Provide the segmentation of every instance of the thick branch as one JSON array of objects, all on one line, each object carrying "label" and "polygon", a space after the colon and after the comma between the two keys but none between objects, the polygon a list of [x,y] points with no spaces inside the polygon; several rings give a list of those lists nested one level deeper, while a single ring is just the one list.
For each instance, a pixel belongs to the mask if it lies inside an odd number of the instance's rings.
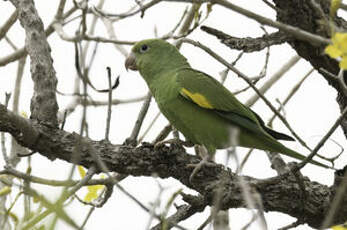
[{"label": "thick branch", "polygon": [[[82,138],[76,134],[38,124],[33,124],[28,120],[9,111],[4,106],[0,104],[0,130],[12,134],[18,143],[51,159],[59,158],[68,162],[80,164],[87,168],[91,167],[94,163],[91,151],[98,155],[111,171],[136,176],[148,176],[157,175],[162,178],[172,177],[189,187],[201,193],[205,198],[207,204],[213,205],[215,194],[220,194],[220,188],[222,184],[222,209],[246,207],[242,196],[239,176],[217,164],[202,168],[195,177],[193,185],[188,181],[193,169],[187,165],[199,162],[198,157],[186,153],[183,149],[175,147],[171,148],[165,147],[156,149],[148,143],[136,148],[119,145],[114,145],[105,141],[96,141],[86,138]],[[295,178],[286,176],[286,177],[276,177],[263,180],[244,176],[243,180],[248,182],[250,187],[261,194],[265,211],[278,211],[296,217],[314,227],[319,227],[328,209],[333,196],[335,187],[328,187],[311,181],[307,178],[302,179],[305,186],[305,200],[299,201],[303,194]],[[347,211],[342,209],[339,216],[335,218],[332,224],[342,223],[346,221]],[[80,152],[74,151],[77,144],[81,148]],[[340,207],[347,207],[347,198],[344,202]]]},{"label": "thick branch", "polygon": [[240,38],[231,36],[223,32],[213,28],[205,26],[202,26],[201,29],[202,30],[210,34],[215,36],[224,44],[232,49],[243,50],[241,51],[248,52],[252,52],[259,51],[269,46],[281,44],[288,41],[290,39],[286,33],[282,32],[277,32],[267,35],[263,35],[262,37],[254,38],[247,37],[245,38]]},{"label": "thick branch", "polygon": [[[285,0],[273,0],[277,8],[282,9],[278,12],[277,17],[278,21],[294,26],[309,32],[325,37],[329,37],[331,32],[326,30],[328,25],[325,25],[320,13],[316,11],[312,6],[311,0],[293,0],[289,1]],[[337,101],[342,112],[347,105],[347,98],[344,94],[342,85],[335,79],[320,70],[324,69],[331,73],[338,75],[339,71],[339,67],[337,61],[328,57],[327,55],[324,55],[324,46],[314,46],[308,42],[301,40],[291,40],[293,41],[288,43],[294,48],[299,55],[311,63],[311,65],[323,75],[330,85],[331,85],[337,90],[338,94]],[[329,15],[329,7],[330,1],[322,0],[315,0],[322,8],[323,12],[327,15]],[[347,23],[341,18],[335,17],[334,24],[342,30],[347,30]],[[347,117],[340,123],[347,138]],[[344,78],[346,83],[347,77],[346,72]]]},{"label": "thick branch", "polygon": [[37,121],[56,126],[58,125],[57,117],[58,107],[55,93],[56,89],[57,81],[52,63],[52,59],[50,53],[50,47],[47,41],[42,22],[36,10],[32,0],[11,0],[11,1],[18,11],[18,17],[22,26],[25,30],[26,34],[26,49],[30,57],[31,63],[31,74],[34,84],[34,93],[31,102],[31,117]]}]

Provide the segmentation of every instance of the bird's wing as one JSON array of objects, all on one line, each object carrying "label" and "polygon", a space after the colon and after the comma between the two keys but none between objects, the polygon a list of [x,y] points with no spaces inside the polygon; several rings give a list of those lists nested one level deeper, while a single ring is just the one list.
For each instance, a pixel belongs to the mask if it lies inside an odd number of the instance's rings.
[{"label": "bird's wing", "polygon": [[256,127],[259,123],[255,115],[248,109],[244,105],[239,102],[233,94],[217,81],[213,78],[202,72],[189,68],[183,68],[177,72],[177,81],[179,86],[180,94],[185,98],[189,100],[199,106],[205,109],[208,109],[219,114],[224,117],[236,124],[245,122],[250,125],[254,124]]},{"label": "bird's wing", "polygon": [[240,103],[232,93],[216,80],[208,75],[202,72],[195,70],[191,68],[181,68],[177,73],[177,81],[180,88],[180,94],[185,98],[190,100],[201,107],[208,109],[216,110],[226,112],[232,112],[241,116],[247,117],[249,119],[257,123],[257,119],[255,115],[241,103]]},{"label": "bird's wing", "polygon": [[273,137],[278,140],[295,141],[295,139],[290,136],[283,133],[278,132],[266,126],[265,123],[259,115],[250,108],[249,108],[252,113],[256,116],[258,121],[259,121],[260,126],[269,134]]},{"label": "bird's wing", "polygon": [[292,140],[292,138],[284,134],[275,131],[265,126],[264,122],[257,114],[247,107],[242,104],[232,93],[216,80],[210,76],[202,72],[189,68],[183,68],[177,72],[177,82],[179,86],[180,94],[182,96],[188,100],[205,109],[208,109],[231,122],[233,124],[249,130],[253,132],[263,134],[265,132],[276,139]]}]

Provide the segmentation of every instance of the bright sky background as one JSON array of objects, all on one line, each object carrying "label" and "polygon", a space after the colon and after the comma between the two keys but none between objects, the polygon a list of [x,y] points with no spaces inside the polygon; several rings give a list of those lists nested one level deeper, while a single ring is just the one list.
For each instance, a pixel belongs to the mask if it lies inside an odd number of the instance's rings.
[{"label": "bright sky background", "polygon": [[[328,130],[340,114],[336,100],[336,93],[316,71],[304,83],[299,91],[285,108],[287,119],[297,133],[313,147]],[[146,11],[143,19],[138,15],[113,24],[119,40],[135,41],[153,37],[155,28],[161,37],[174,27],[187,5],[182,3],[161,3]],[[120,75],[120,86],[113,94],[114,98],[131,98],[147,94],[148,89],[138,72],[126,72],[124,66],[125,58],[110,44],[99,44],[99,49],[89,77],[98,88],[107,88],[106,66],[110,66],[114,76]],[[113,195],[103,208],[95,210],[86,227],[89,230],[101,227],[106,230],[117,229],[144,230],[150,216],[116,188]],[[213,6],[213,11],[204,24],[216,28],[236,37],[254,37],[264,35],[258,23],[231,11],[218,6]],[[159,190],[158,183],[167,188],[162,195],[161,207],[166,206],[166,200],[176,191],[184,186],[172,179],[156,179],[148,177],[129,177],[120,184],[147,206],[156,201]],[[68,93],[73,91],[73,80],[75,76],[73,43],[63,41],[54,33],[48,40],[52,49],[52,55],[58,80],[58,91]],[[110,140],[115,144],[120,144],[129,136],[142,104],[141,103],[113,106]],[[291,89],[311,68],[308,62],[301,60],[285,76],[266,93],[266,97],[277,107],[276,98],[283,100]],[[50,161],[36,153],[32,158],[32,174],[49,179],[66,179],[71,165],[59,160]],[[222,65],[201,50],[185,43],[180,51],[186,56],[193,67],[219,79],[219,72],[225,69]],[[255,151],[244,169],[243,174],[260,178],[266,178],[275,175],[264,152]],[[201,42],[231,62],[237,57],[238,53],[221,44],[216,38],[198,29],[188,37]],[[90,107],[88,115],[90,138],[97,140],[103,139],[106,120],[106,107],[94,108]],[[235,66],[249,77],[257,76],[262,69],[265,59],[265,50],[257,53],[246,54]],[[266,80],[295,54],[288,44],[271,47],[270,58]],[[17,64],[11,64],[0,68],[0,102],[4,102],[5,93],[13,90]],[[29,106],[32,93],[32,82],[30,76],[28,59],[21,89],[20,111],[30,112]],[[302,171],[305,176],[324,184],[331,185],[333,181],[333,172],[313,166],[307,166]],[[36,0],[36,7],[46,27],[53,20],[58,1]],[[233,1],[237,4],[264,16],[275,19],[275,13],[260,0],[251,1]],[[251,212],[242,209],[230,210],[231,229],[241,229],[251,218]],[[270,229],[280,228],[296,220],[286,215],[272,212],[265,215]],[[66,209],[76,221],[80,224],[90,208],[75,202]],[[107,1],[104,7],[108,12],[121,13],[130,8],[134,1]],[[24,45],[24,33],[18,22],[7,35],[19,48]],[[209,208],[202,213],[180,224],[190,229],[196,229],[209,215]],[[77,112],[68,117],[65,130],[79,132],[81,107],[78,107]],[[230,72],[225,84],[232,92],[242,88],[247,84]],[[14,9],[9,1],[0,1],[0,25],[2,25]],[[53,201],[59,196],[58,189],[34,184],[32,186]],[[167,122],[162,115],[144,140],[151,141]],[[140,137],[159,110],[153,100],[150,109],[140,133]],[[267,121],[272,115],[271,111],[259,100],[253,108]],[[331,156],[339,152],[339,147],[329,141],[319,153]],[[0,41],[0,59],[13,51],[5,41]],[[340,128],[331,137],[343,146],[346,146],[346,140]],[[99,21],[97,25],[96,35],[107,37],[104,25]],[[71,98],[58,96],[60,110],[71,102]],[[274,124],[275,129],[289,134],[289,130],[277,119]],[[284,143],[289,147],[307,154],[307,151],[297,143]],[[250,90],[237,96],[241,101],[245,101],[255,93]],[[22,159],[18,169],[25,173],[27,166],[27,159]],[[107,94],[92,93],[94,99],[107,100]],[[338,168],[343,166],[347,158],[345,154],[335,163]],[[66,30],[73,37],[76,24],[72,23]],[[223,163],[226,155],[222,152],[216,156],[218,162]],[[241,160],[247,150],[238,148],[238,155]],[[17,203],[15,211],[19,216],[22,211],[21,203]],[[58,229],[69,229],[62,222]],[[250,229],[258,229],[259,225],[255,222]],[[82,198],[87,190],[82,190],[78,193]],[[98,1],[90,1],[90,5],[96,5]],[[296,229],[310,229],[305,225]],[[266,27],[268,33],[276,30]],[[66,9],[72,7],[69,0]],[[201,9],[206,13],[206,8],[204,4]],[[186,188],[184,192],[195,193]],[[264,80],[257,84],[259,88]],[[183,204],[178,198],[177,204]],[[124,46],[129,51],[131,46]],[[80,178],[76,172],[75,179]],[[0,158],[0,166],[4,160]],[[192,148],[187,151],[193,153]],[[235,168],[232,162],[230,167]],[[16,195],[14,191],[12,200]]]}]

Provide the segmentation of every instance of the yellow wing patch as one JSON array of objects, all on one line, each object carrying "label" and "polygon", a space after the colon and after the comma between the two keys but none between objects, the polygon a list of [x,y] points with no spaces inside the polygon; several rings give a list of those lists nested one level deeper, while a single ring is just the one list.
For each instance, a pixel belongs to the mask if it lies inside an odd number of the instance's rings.
[{"label": "yellow wing patch", "polygon": [[181,91],[181,93],[185,95],[190,98],[190,99],[201,107],[209,109],[213,109],[213,107],[209,102],[202,94],[198,93],[193,93],[188,90],[184,88],[182,88]]}]

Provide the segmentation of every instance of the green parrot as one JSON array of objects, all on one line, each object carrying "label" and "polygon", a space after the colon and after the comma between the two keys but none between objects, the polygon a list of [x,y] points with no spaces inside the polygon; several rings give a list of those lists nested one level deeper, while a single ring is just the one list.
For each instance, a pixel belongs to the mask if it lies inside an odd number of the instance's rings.
[{"label": "green parrot", "polygon": [[[216,80],[212,77],[191,67],[184,56],[180,54],[177,48],[164,40],[158,39],[149,39],[138,42],[134,45],[131,52],[125,62],[125,69],[138,70],[146,82],[161,111],[174,127],[184,135],[186,139],[195,144],[201,145],[205,147],[210,155],[214,155],[216,149],[223,149],[235,144],[232,140],[232,136],[233,130],[237,130],[237,138],[236,145],[244,147],[253,148],[273,152],[278,152],[296,159],[305,160],[305,156],[286,147],[276,140],[294,140],[292,137],[275,131],[265,126],[264,121],[252,110],[238,101],[232,93]],[[331,168],[312,159],[311,163],[326,168]]]}]

